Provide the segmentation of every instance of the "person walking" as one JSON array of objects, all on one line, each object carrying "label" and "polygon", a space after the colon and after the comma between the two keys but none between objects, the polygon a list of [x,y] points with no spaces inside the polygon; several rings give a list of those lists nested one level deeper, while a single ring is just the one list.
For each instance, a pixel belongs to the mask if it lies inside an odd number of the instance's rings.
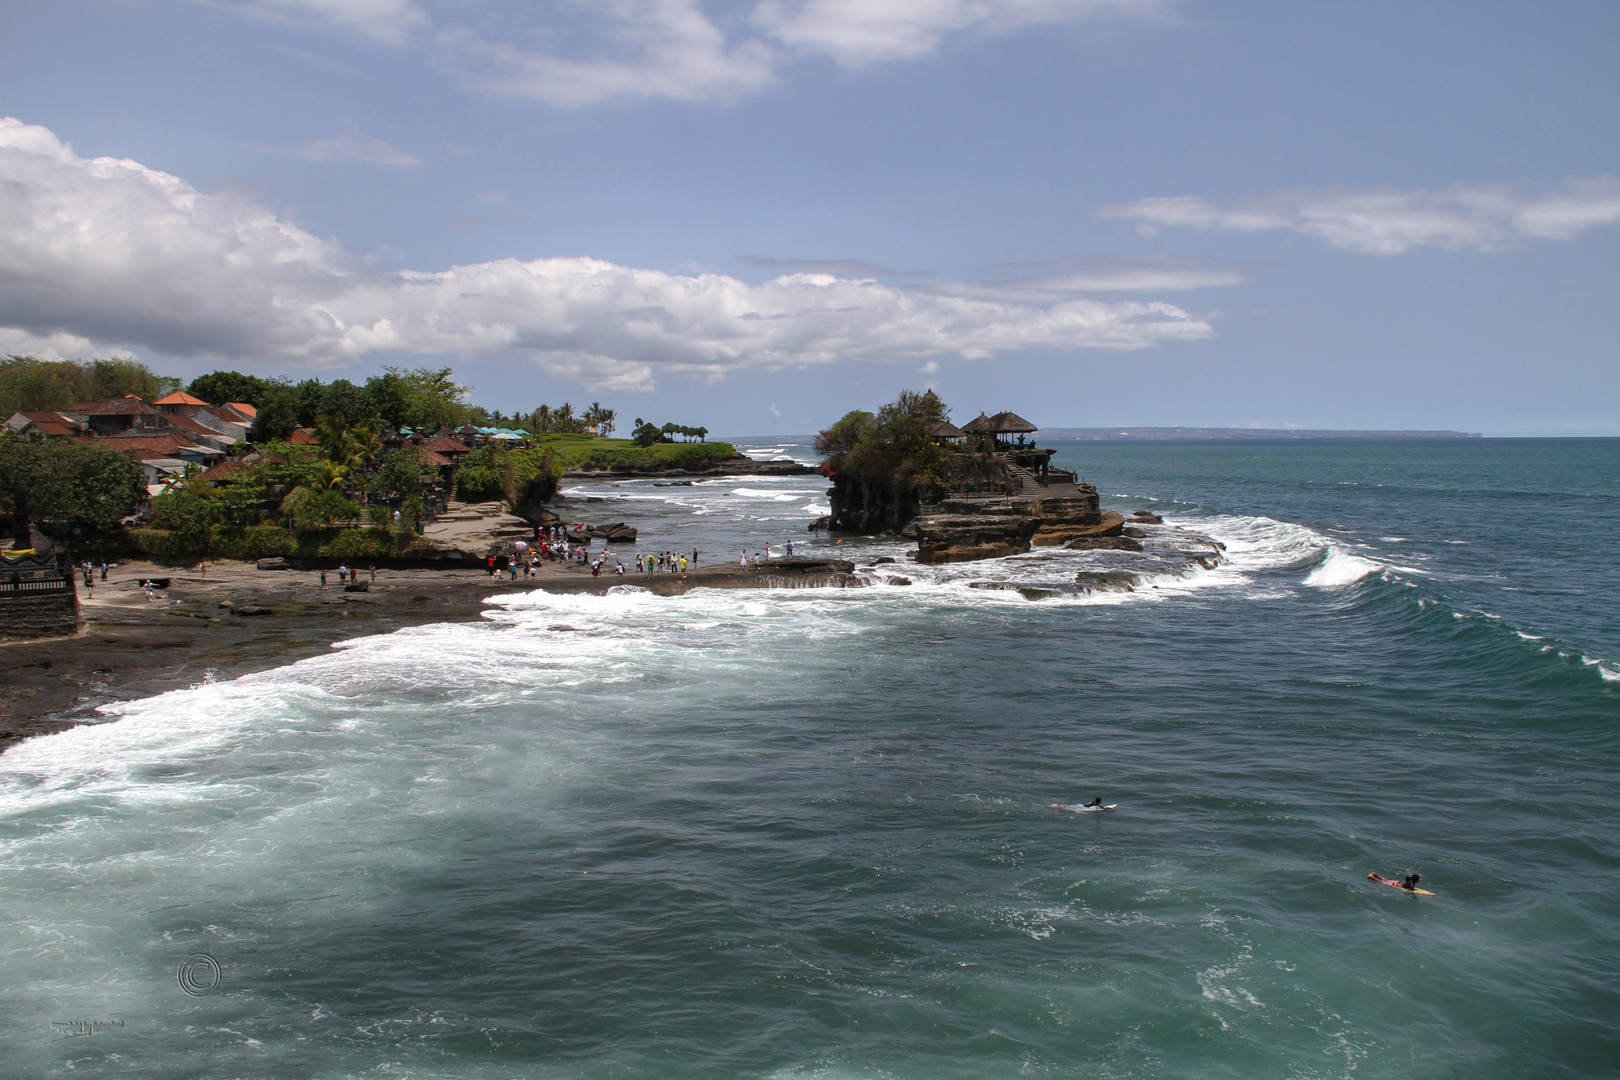
[{"label": "person walking", "polygon": [[786,558],[790,560],[793,558],[793,540],[787,540],[785,546],[786,554]]},{"label": "person walking", "polygon": [[326,591],[328,587],[327,571],[323,567],[320,572],[320,587],[322,591]]},{"label": "person walking", "polygon": [[100,567],[100,577],[103,582],[107,581],[108,571],[108,563],[104,560],[103,560]]}]

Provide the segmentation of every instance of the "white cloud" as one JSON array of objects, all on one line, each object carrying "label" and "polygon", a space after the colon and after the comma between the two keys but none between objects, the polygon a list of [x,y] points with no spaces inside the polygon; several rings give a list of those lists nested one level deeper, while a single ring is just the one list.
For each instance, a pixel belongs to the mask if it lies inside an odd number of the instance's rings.
[{"label": "white cloud", "polygon": [[560,107],[579,107],[626,99],[730,100],[772,85],[796,59],[823,55],[846,67],[918,58],[936,51],[954,36],[1004,34],[1033,26],[1066,24],[1108,15],[1157,18],[1169,11],[1178,0],[758,0],[754,3],[717,0],[601,0],[542,5],[524,0],[491,0],[472,6],[460,0],[197,0],[253,17],[361,35],[388,45],[419,50],[433,65],[456,74],[465,84],[491,95],[539,100]]},{"label": "white cloud", "polygon": [[936,51],[949,35],[969,31],[1005,33],[1036,25],[1075,22],[1104,14],[1161,15],[1169,6],[1161,0],[760,0],[750,20],[768,36],[796,52],[826,54],[844,66],[859,66],[887,60],[913,59]]},{"label": "white cloud", "polygon": [[674,274],[584,258],[506,259],[434,271],[384,273],[239,196],[201,194],[180,179],[127,160],[79,158],[48,129],[0,118],[0,333],[134,347],[177,356],[209,356],[223,361],[340,366],[372,353],[456,358],[519,355],[593,387],[649,388],[659,370],[715,379],[737,369],[768,369],[849,359],[894,362],[956,354],[975,359],[1015,350],[1133,349],[1212,336],[1211,325],[1168,303],[1070,298],[1038,303],[943,295],[832,274],[789,273],[755,285],[717,273]]},{"label": "white cloud", "polygon": [[1080,260],[1002,269],[1023,270],[989,282],[947,282],[931,287],[941,294],[1020,303],[1051,303],[1091,293],[1129,293],[1160,292],[1232,286],[1247,283],[1249,276],[1233,265],[1163,258],[1124,261]]},{"label": "white cloud", "polygon": [[284,23],[334,29],[355,33],[389,45],[405,44],[415,32],[426,29],[431,23],[428,14],[416,0],[200,0],[205,3],[257,18]]},{"label": "white cloud", "polygon": [[760,40],[748,38],[728,45],[723,32],[693,0],[613,0],[596,10],[608,22],[594,55],[574,59],[505,39],[495,40],[460,25],[447,28],[438,34],[439,63],[459,72],[468,84],[495,95],[542,100],[553,105],[577,107],[626,98],[660,97],[681,100],[729,99],[760,88],[776,80],[776,51]]},{"label": "white cloud", "polygon": [[316,139],[294,146],[262,147],[266,151],[300,157],[317,161],[353,161],[399,167],[411,167],[421,164],[422,158],[380,139],[351,132],[342,135]]},{"label": "white cloud", "polygon": [[1165,228],[1187,227],[1210,231],[1252,232],[1287,229],[1325,242],[1334,248],[1366,254],[1393,255],[1423,247],[1488,251],[1515,247],[1531,240],[1567,240],[1597,226],[1620,223],[1620,176],[1604,176],[1570,179],[1556,190],[1536,192],[1510,184],[1458,184],[1441,191],[1403,191],[1387,189],[1291,189],[1265,195],[1220,201],[1194,196],[1149,199],[1103,207],[1100,216],[1137,221],[1139,229],[1150,236]]}]

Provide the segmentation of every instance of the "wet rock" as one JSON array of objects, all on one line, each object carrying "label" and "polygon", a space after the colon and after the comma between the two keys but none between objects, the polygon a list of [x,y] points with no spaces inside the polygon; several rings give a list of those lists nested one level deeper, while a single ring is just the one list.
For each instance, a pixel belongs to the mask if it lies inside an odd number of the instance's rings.
[{"label": "wet rock", "polygon": [[236,614],[240,616],[268,616],[273,615],[273,611],[268,608],[256,605],[248,604],[238,606],[234,609]]},{"label": "wet rock", "polygon": [[1109,511],[1099,512],[1095,521],[1085,522],[1042,519],[1041,526],[1032,541],[1036,546],[1056,546],[1076,539],[1090,537],[1112,537],[1121,535],[1125,526],[1125,520],[1122,515]]},{"label": "wet rock", "polygon": [[547,627],[548,631],[559,632],[585,632],[580,628],[565,624],[556,624]]},{"label": "wet rock", "polygon": [[369,592],[370,581],[347,582],[343,587],[345,593],[364,592]]},{"label": "wet rock", "polygon": [[1101,592],[1134,592],[1136,585],[1140,583],[1139,575],[1121,571],[1092,572],[1082,571],[1076,575],[1075,582],[1079,587],[1079,591],[1084,593]]},{"label": "wet rock", "polygon": [[1142,529],[1131,527],[1125,527],[1122,531],[1123,536],[1139,539],[1146,538],[1148,534]]},{"label": "wet rock", "polygon": [[875,565],[891,564],[895,562],[895,558],[884,556],[876,559],[872,565],[877,566]]},{"label": "wet rock", "polygon": [[1152,524],[1163,524],[1163,518],[1146,510],[1138,510],[1133,513],[1132,518],[1137,521]]},{"label": "wet rock", "polygon": [[1113,550],[1133,552],[1140,552],[1144,550],[1142,544],[1136,540],[1128,537],[1093,537],[1076,538],[1063,546],[1068,550]]}]

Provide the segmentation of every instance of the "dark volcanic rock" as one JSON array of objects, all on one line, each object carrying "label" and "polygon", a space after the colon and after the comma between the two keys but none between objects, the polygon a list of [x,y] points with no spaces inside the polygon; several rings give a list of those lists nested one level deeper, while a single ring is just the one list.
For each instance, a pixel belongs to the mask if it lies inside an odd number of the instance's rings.
[{"label": "dark volcanic rock", "polygon": [[1162,524],[1164,519],[1160,516],[1144,510],[1138,510],[1132,514],[1133,520],[1151,524]]},{"label": "dark volcanic rock", "polygon": [[1139,539],[1145,538],[1148,534],[1143,530],[1131,527],[1125,527],[1122,531],[1123,536]]},{"label": "dark volcanic rock", "polygon": [[1142,544],[1131,538],[1122,536],[1120,537],[1083,537],[1072,540],[1064,546],[1069,550],[1113,550],[1133,552],[1140,552],[1144,550]]},{"label": "dark volcanic rock", "polygon": [[349,582],[344,585],[344,592],[348,593],[359,592],[369,592],[370,581],[362,581],[360,582]]},{"label": "dark volcanic rock", "polygon": [[1135,592],[1135,586],[1142,580],[1138,575],[1121,571],[1093,572],[1082,571],[1076,575],[1075,581],[1081,592]]}]

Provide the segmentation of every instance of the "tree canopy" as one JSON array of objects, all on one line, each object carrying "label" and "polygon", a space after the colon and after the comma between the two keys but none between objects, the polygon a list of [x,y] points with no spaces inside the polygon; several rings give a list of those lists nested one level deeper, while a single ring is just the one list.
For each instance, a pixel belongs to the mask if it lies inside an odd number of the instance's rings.
[{"label": "tree canopy", "polygon": [[178,389],[179,379],[155,374],[142,362],[129,358],[96,359],[87,362],[41,360],[33,357],[12,355],[0,359],[0,419],[19,411],[58,411],[80,402],[102,400],[132,393],[149,401]]},{"label": "tree canopy", "polygon": [[116,526],[146,494],[145,474],[138,462],[124,453],[94,445],[55,440],[33,443],[8,432],[0,434],[0,509],[11,517],[16,536],[26,539],[30,525],[46,529],[66,524],[81,523],[105,529]]},{"label": "tree canopy", "polygon": [[948,409],[933,392],[902,391],[895,401],[883,406],[876,414],[854,410],[817,435],[813,445],[830,471],[851,476],[866,483],[896,491],[928,484],[942,484],[952,452],[933,443],[933,426],[948,419]]}]

